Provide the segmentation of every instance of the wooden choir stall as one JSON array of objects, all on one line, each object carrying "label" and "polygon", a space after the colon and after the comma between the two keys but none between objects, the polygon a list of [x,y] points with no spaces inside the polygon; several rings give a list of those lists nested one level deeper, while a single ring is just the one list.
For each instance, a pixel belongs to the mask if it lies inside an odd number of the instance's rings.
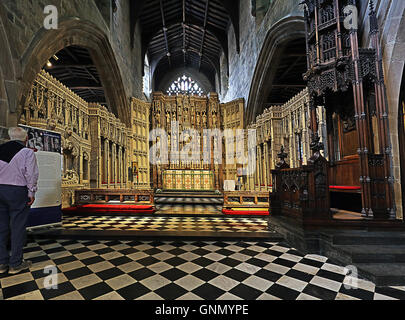
[{"label": "wooden choir stall", "polygon": [[[308,71],[303,75],[307,83],[310,96],[311,136],[312,134],[311,148],[313,155],[306,166],[292,170],[284,160],[287,156],[283,149],[279,156],[281,160],[273,172],[273,191],[271,195],[271,214],[290,217],[308,224],[315,220],[329,221],[333,219],[332,208],[357,212],[360,220],[387,221],[397,219],[393,202],[393,180],[391,170],[391,149],[389,144],[388,115],[377,20],[372,0],[370,4],[370,26],[371,48],[359,48],[358,30],[354,27],[347,29],[344,24],[345,18],[349,13],[344,9],[349,5],[356,5],[356,1],[348,0],[304,0],[305,12]],[[319,134],[316,107],[323,105],[326,110],[327,122],[328,160],[321,155],[323,144],[319,142]]]}]

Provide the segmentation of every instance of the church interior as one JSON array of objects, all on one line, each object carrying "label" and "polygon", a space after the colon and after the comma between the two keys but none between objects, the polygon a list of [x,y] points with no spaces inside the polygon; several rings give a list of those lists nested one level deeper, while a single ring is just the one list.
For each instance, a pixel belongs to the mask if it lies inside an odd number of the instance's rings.
[{"label": "church interior", "polygon": [[[58,137],[51,145],[61,159],[57,190],[59,203],[31,210],[37,223],[29,228],[25,255],[34,262],[34,271],[27,271],[25,279],[0,275],[0,299],[132,300],[136,299],[235,300],[359,299],[364,300],[405,299],[405,226],[404,222],[405,166],[405,1],[370,0],[50,0],[47,11],[42,1],[2,0],[0,8],[0,143],[7,142],[7,128],[18,126]],[[57,266],[62,284],[58,290],[46,290],[39,284],[44,276],[40,271],[48,264]],[[27,145],[38,153],[47,151],[44,138],[32,132]],[[47,167],[40,176],[39,191],[53,192],[46,175]],[[347,275],[356,269],[356,290],[348,289],[354,278]],[[41,192],[45,204],[52,197]]]}]

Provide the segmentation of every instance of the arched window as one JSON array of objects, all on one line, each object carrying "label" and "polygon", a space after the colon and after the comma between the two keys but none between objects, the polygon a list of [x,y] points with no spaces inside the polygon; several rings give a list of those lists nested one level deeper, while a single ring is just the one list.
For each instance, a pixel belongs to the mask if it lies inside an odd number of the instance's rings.
[{"label": "arched window", "polygon": [[196,95],[201,96],[205,93],[203,91],[197,83],[190,77],[183,75],[184,76],[180,77],[172,83],[172,85],[168,88],[167,93],[169,95],[176,95],[180,94],[191,95]]}]

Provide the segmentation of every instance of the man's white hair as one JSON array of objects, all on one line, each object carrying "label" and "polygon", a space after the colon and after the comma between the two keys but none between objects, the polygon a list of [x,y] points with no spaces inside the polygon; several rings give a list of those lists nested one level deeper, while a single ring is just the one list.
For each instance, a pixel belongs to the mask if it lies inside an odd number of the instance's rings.
[{"label": "man's white hair", "polygon": [[8,133],[10,140],[13,140],[26,141],[26,140],[28,136],[27,131],[22,128],[18,127],[11,127],[13,128],[9,128]]}]

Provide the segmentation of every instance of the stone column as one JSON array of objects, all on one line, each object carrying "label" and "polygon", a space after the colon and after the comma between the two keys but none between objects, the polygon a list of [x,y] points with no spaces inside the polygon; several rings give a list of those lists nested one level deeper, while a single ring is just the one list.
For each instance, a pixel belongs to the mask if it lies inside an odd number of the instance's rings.
[{"label": "stone column", "polygon": [[111,170],[111,176],[110,183],[113,182],[113,183],[112,187],[115,188],[117,182],[116,178],[116,145],[113,141],[111,149],[111,157],[112,161]]},{"label": "stone column", "polygon": [[270,173],[269,166],[269,162],[268,147],[268,143],[266,140],[264,143],[264,166],[265,170],[264,179],[265,188],[264,189],[265,191],[269,190],[269,171]]},{"label": "stone column", "polygon": [[121,145],[119,146],[118,157],[118,173],[120,185],[119,187],[122,188],[124,185],[123,168],[123,159],[122,154],[123,150]]},{"label": "stone column", "polygon": [[111,174],[109,169],[110,169],[111,156],[110,155],[110,146],[109,141],[107,138],[105,141],[105,177],[106,183],[105,187],[107,187],[108,189],[110,182],[110,176]]}]

